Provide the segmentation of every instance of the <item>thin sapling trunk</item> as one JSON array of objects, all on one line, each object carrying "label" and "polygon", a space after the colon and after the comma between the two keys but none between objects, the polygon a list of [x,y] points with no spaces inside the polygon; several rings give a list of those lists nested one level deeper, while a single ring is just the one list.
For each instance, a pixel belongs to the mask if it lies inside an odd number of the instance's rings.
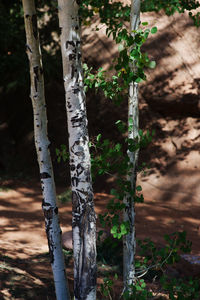
[{"label": "thin sapling trunk", "polygon": [[[135,212],[134,197],[127,193],[127,194],[124,198],[124,203],[126,206],[124,210],[124,221],[129,223],[130,230],[128,234],[124,236],[123,241],[123,273],[124,289],[126,289],[131,285],[135,285],[135,251],[136,247],[135,232]],[[138,142],[139,136],[139,121],[138,98],[138,85],[136,82],[132,82],[129,87],[128,110],[128,138],[136,141],[134,142]],[[127,180],[131,182],[131,190],[135,191],[136,186],[137,170],[139,149],[134,152],[128,151],[128,154],[131,166]],[[140,22],[140,0],[131,0],[131,7],[130,26],[131,32],[134,36],[134,31],[137,30]],[[133,71],[137,71],[134,64],[130,67]]]}]

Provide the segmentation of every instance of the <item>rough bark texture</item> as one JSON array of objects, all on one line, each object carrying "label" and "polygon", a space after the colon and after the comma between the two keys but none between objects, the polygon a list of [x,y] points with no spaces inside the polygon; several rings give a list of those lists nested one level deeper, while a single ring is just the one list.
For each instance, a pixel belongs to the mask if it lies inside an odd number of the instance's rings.
[{"label": "rough bark texture", "polygon": [[61,243],[61,231],[58,216],[58,209],[56,205],[56,195],[54,179],[49,149],[49,141],[47,135],[47,120],[45,100],[44,89],[43,71],[42,66],[39,38],[37,27],[37,18],[35,8],[34,0],[23,0],[24,15],[26,36],[26,47],[30,65],[31,91],[31,96],[34,118],[34,127],[35,143],[37,154],[40,171],[41,182],[43,197],[43,201],[42,206],[44,214],[46,231],[52,268],[53,272],[57,299],[62,300],[70,299],[66,279],[64,258],[63,255]]},{"label": "rough bark texture", "polygon": [[86,110],[82,68],[81,61],[81,48],[80,29],[78,13],[78,1],[72,0],[58,0],[59,15],[59,19],[61,30],[61,43],[64,81],[68,124],[70,161],[72,193],[72,220],[73,238],[74,260],[74,289],[75,299],[82,300],[96,299],[96,217],[94,209],[92,184],[91,179],[91,172],[89,148],[88,144],[89,140],[88,135]]},{"label": "rough bark texture", "polygon": [[[123,272],[124,288],[127,289],[127,287],[135,283],[135,251],[136,247],[135,232],[135,219],[134,198],[127,194],[124,199],[124,203],[126,206],[124,210],[124,222],[128,221],[130,226],[130,232],[124,236],[123,243]],[[132,82],[129,88],[128,111],[128,123],[129,129],[128,134],[128,138],[137,140],[139,136],[138,132],[139,128],[138,94],[138,83]],[[130,26],[131,31],[137,30],[140,22],[140,0],[131,0],[131,7]],[[131,176],[128,176],[128,180],[130,180],[131,184],[131,189],[135,191],[136,185],[137,172],[138,156],[139,152],[138,149],[135,153],[128,151],[130,162],[133,166],[131,170]],[[133,64],[132,68],[134,71],[135,67]]]}]

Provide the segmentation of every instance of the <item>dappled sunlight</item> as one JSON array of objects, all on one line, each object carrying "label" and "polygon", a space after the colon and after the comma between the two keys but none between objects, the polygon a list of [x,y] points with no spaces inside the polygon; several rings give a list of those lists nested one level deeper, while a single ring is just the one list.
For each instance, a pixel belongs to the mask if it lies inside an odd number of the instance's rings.
[{"label": "dappled sunlight", "polygon": [[179,209],[175,208],[173,205],[160,201],[152,202],[146,199],[145,204],[136,204],[136,218],[137,238],[143,239],[149,236],[155,241],[153,242],[163,245],[165,243],[163,238],[164,234],[168,234],[172,233],[176,231],[181,231],[185,230],[187,233],[187,238],[192,241],[192,253],[195,254],[200,255],[199,246],[200,241],[199,228],[200,223],[199,220],[200,208],[199,206],[194,208],[190,210]]}]

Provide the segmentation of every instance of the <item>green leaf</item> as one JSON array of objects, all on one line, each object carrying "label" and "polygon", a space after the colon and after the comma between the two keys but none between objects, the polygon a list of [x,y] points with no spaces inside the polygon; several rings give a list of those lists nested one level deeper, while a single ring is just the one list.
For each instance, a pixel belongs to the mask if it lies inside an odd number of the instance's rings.
[{"label": "green leaf", "polygon": [[143,79],[139,77],[134,81],[137,83],[139,83],[143,81]]},{"label": "green leaf", "polygon": [[154,69],[156,66],[156,62],[155,61],[151,61],[148,63],[148,67],[152,69]]},{"label": "green leaf", "polygon": [[157,33],[157,27],[153,27],[151,30],[152,35],[153,34]]},{"label": "green leaf", "polygon": [[142,22],[143,27],[144,26],[147,26],[148,24],[148,22]]},{"label": "green leaf", "polygon": [[143,132],[140,128],[139,130],[139,136],[142,137],[143,136]]},{"label": "green leaf", "polygon": [[98,143],[100,140],[102,135],[100,134],[98,134],[96,139]]},{"label": "green leaf", "polygon": [[142,191],[142,187],[140,185],[136,187],[137,192],[138,191]]},{"label": "green leaf", "polygon": [[124,51],[124,47],[123,44],[119,44],[118,49],[118,50],[120,53],[123,49]]},{"label": "green leaf", "polygon": [[118,226],[116,225],[115,225],[111,228],[111,232],[113,235],[117,233]]},{"label": "green leaf", "polygon": [[120,226],[121,231],[121,235],[123,235],[127,234],[127,231],[126,227],[124,223],[123,222]]},{"label": "green leaf", "polygon": [[129,125],[133,125],[133,118],[130,118],[128,119]]}]

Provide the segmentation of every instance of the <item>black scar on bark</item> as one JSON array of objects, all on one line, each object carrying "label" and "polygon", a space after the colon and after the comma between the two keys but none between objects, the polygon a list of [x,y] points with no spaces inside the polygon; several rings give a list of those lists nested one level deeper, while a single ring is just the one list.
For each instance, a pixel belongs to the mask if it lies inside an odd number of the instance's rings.
[{"label": "black scar on bark", "polygon": [[38,34],[37,21],[37,17],[35,13],[33,16],[32,14],[32,18],[33,30],[33,34],[36,40],[38,38]]},{"label": "black scar on bark", "polygon": [[37,93],[37,79],[35,75],[34,77],[34,82],[35,90]]},{"label": "black scar on bark", "polygon": [[80,208],[79,197],[78,193],[74,191],[72,191],[72,205],[74,214],[76,212],[80,212]]},{"label": "black scar on bark", "polygon": [[78,178],[74,176],[74,177],[71,178],[71,182],[72,186],[73,186],[77,187],[79,182],[79,179]]},{"label": "black scar on bark", "polygon": [[42,207],[45,206],[49,206],[47,207],[51,206],[51,204],[47,202],[45,202],[44,198],[42,201]]},{"label": "black scar on bark", "polygon": [[[74,292],[76,299],[85,300],[91,291],[96,285],[96,274],[97,270],[95,264],[91,262],[94,262],[96,257],[96,253],[95,250],[92,252],[90,252],[90,259],[91,263],[89,265],[85,263],[82,267],[82,275],[83,273],[87,274],[85,280],[87,282],[83,283],[81,280],[81,275],[76,277],[75,282],[75,288]],[[84,241],[83,243],[83,252],[87,251],[85,249]]]},{"label": "black scar on bark", "polygon": [[51,209],[46,209],[48,210],[44,209],[44,214],[45,218],[49,221],[52,219],[53,215],[53,208],[49,208]]},{"label": "black scar on bark", "polygon": [[71,171],[74,171],[75,170],[75,166],[76,165],[72,164],[70,166]]},{"label": "black scar on bark", "polygon": [[77,122],[81,123],[83,119],[83,117],[82,117],[75,116],[71,118],[71,122],[73,123],[77,123]]},{"label": "black scar on bark", "polygon": [[[38,151],[42,151],[41,146],[40,148],[39,146]],[[39,125],[36,126],[39,127]]]},{"label": "black scar on bark", "polygon": [[84,169],[82,165],[80,164],[78,164],[77,167],[77,176],[79,176],[83,173]]},{"label": "black scar on bark", "polygon": [[37,91],[37,83],[39,79],[39,75],[38,77],[39,73],[38,75],[39,67],[37,66],[33,68],[34,74],[35,75],[34,78],[34,82],[36,93]]},{"label": "black scar on bark", "polygon": [[44,173],[40,173],[40,178],[43,179],[51,178],[50,174],[46,172],[42,172]]},{"label": "black scar on bark", "polygon": [[25,17],[26,18],[30,17],[30,15],[26,14]]},{"label": "black scar on bark", "polygon": [[75,70],[74,66],[72,64],[71,69],[71,79],[73,79],[74,78]]},{"label": "black scar on bark", "polygon": [[73,89],[73,92],[74,94],[78,94],[80,91],[80,89],[76,88],[78,89]]},{"label": "black scar on bark", "polygon": [[76,55],[71,53],[70,55],[69,53],[69,59],[70,61],[74,59],[75,60],[76,59]]},{"label": "black scar on bark", "polygon": [[74,41],[66,41],[66,49],[68,49],[68,45],[72,45],[71,46],[75,47],[75,45]]},{"label": "black scar on bark", "polygon": [[58,208],[57,206],[54,210],[55,214],[58,214]]},{"label": "black scar on bark", "polygon": [[50,263],[53,264],[54,260],[53,245],[52,239],[50,233],[50,227],[52,223],[52,219],[48,219],[47,223],[46,224],[46,233],[48,241],[49,252],[50,258]]},{"label": "black scar on bark", "polygon": [[67,102],[67,107],[70,109],[72,106],[70,102],[68,100]]},{"label": "black scar on bark", "polygon": [[80,59],[82,55],[80,54],[82,53],[78,53],[78,61]]},{"label": "black scar on bark", "polygon": [[29,45],[27,44],[24,46],[26,47],[26,51],[30,51],[32,54],[32,51]]},{"label": "black scar on bark", "polygon": [[33,68],[33,69],[36,79],[39,80],[39,68],[40,67],[36,66],[34,67]]}]

